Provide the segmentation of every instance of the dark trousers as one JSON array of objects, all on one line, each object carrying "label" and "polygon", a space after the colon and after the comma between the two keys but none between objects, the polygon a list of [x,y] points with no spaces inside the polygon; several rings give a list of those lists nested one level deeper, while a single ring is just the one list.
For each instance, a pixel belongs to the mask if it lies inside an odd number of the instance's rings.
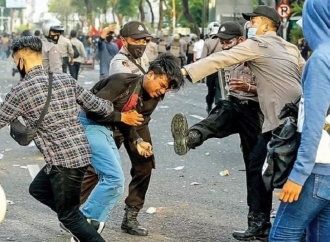
[{"label": "dark trousers", "polygon": [[206,96],[206,102],[208,106],[212,106],[212,105],[214,102],[216,106],[219,99],[221,99],[221,94],[220,90],[219,77],[218,72],[217,72],[207,76],[206,80],[206,84],[208,88],[208,92]]},{"label": "dark trousers", "polygon": [[78,76],[80,68],[81,63],[79,62],[74,62],[74,63],[72,66],[70,63],[69,68],[70,75],[75,79],[78,80]]},{"label": "dark trousers", "polygon": [[[150,158],[145,158],[139,155],[135,145],[129,142],[124,137],[119,131],[115,130],[114,133],[114,138],[117,146],[119,149],[123,143],[131,161],[131,168],[130,172],[132,179],[129,185],[128,194],[125,200],[126,205],[133,206],[139,209],[143,207],[145,199],[146,194],[149,186],[152,170],[155,166],[155,161],[154,156],[148,157]],[[82,203],[86,200],[98,181],[97,175],[95,171],[92,167],[89,167],[87,172],[86,172],[82,186],[81,203]],[[148,125],[143,125],[136,128],[137,132],[142,139],[146,142],[151,142],[151,138],[149,129]]]},{"label": "dark trousers", "polygon": [[87,167],[71,169],[58,166],[53,166],[50,174],[46,174],[45,167],[39,172],[29,187],[29,193],[37,200],[51,208],[53,211],[57,213],[59,221],[77,237],[82,242],[106,242],[87,221],[79,209],[80,205],[80,194],[82,181]]},{"label": "dark trousers", "polygon": [[187,64],[189,64],[193,63],[193,54],[189,54],[188,52],[187,57]]},{"label": "dark trousers", "polygon": [[[239,134],[241,142],[241,148],[246,169],[247,201],[248,206],[251,207],[254,199],[253,194],[254,189],[252,181],[253,175],[251,169],[255,171],[250,156],[257,144],[259,135],[261,134],[263,119],[263,115],[257,102],[249,101],[244,102],[232,97],[231,100],[219,100],[217,106],[212,110],[207,118],[196,124],[191,127],[189,131],[196,130],[201,134],[201,142],[194,145],[198,146],[208,139],[213,138],[223,138],[233,134]],[[261,168],[260,170],[260,176],[261,174]]]},{"label": "dark trousers", "polygon": [[67,73],[67,71],[69,63],[69,57],[63,57],[62,60],[62,69],[63,73]]},{"label": "dark trousers", "polygon": [[256,145],[251,153],[250,158],[250,166],[249,170],[250,176],[247,182],[251,184],[249,193],[251,197],[251,202],[249,206],[249,212],[254,211],[266,213],[269,217],[272,206],[272,191],[267,192],[262,178],[262,170],[265,160],[267,156],[267,143],[271,140],[272,136],[272,132],[270,131],[260,135]]}]

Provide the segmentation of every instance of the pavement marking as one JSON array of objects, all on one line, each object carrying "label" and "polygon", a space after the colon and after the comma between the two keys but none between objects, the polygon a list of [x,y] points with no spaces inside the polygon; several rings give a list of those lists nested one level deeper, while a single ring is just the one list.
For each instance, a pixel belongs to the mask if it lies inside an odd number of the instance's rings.
[{"label": "pavement marking", "polygon": [[205,118],[198,115],[189,115],[192,117],[197,119],[202,120]]}]

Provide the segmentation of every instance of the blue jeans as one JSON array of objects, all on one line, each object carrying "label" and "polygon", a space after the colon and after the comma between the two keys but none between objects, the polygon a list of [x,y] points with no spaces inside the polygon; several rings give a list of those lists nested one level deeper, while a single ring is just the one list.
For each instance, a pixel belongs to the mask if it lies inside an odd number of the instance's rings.
[{"label": "blue jeans", "polygon": [[81,210],[85,217],[101,222],[105,222],[110,212],[120,199],[122,197],[124,190],[124,174],[121,166],[121,162],[119,152],[112,136],[112,131],[107,128],[106,127],[84,117],[80,115],[79,119],[83,126],[92,151],[92,165],[95,169],[99,177],[99,181],[90,195],[86,202],[82,205]]},{"label": "blue jeans", "polygon": [[92,55],[92,48],[90,47],[85,47],[86,56],[87,60],[91,60],[92,58],[91,59]]},{"label": "blue jeans", "polygon": [[305,229],[307,229],[307,242],[326,242],[330,241],[330,176],[311,174],[304,185],[298,201],[293,203],[287,203],[281,202],[269,237],[269,242],[299,242]]}]

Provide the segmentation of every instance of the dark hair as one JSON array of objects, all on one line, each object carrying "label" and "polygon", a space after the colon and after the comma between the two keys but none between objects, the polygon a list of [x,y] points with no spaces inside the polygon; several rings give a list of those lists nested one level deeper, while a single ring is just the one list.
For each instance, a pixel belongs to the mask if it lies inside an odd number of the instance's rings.
[{"label": "dark hair", "polygon": [[14,40],[11,46],[11,50],[15,53],[20,50],[24,49],[28,49],[35,52],[41,53],[42,51],[42,42],[40,38],[33,36],[27,36]]},{"label": "dark hair", "polygon": [[156,74],[165,74],[168,76],[169,80],[169,88],[175,91],[177,91],[182,87],[183,87],[185,82],[181,71],[180,64],[180,60],[176,57],[173,55],[169,53],[164,53],[160,55],[155,59],[155,60],[151,62],[149,67],[148,72],[152,71]]},{"label": "dark hair", "polygon": [[77,37],[77,31],[73,30],[71,30],[70,35],[70,36],[74,38]]},{"label": "dark hair", "polygon": [[40,36],[40,30],[35,30],[34,35],[35,36]]},{"label": "dark hair", "polygon": [[28,29],[26,31],[25,29],[22,33],[21,37],[28,36],[33,36],[32,32]]}]

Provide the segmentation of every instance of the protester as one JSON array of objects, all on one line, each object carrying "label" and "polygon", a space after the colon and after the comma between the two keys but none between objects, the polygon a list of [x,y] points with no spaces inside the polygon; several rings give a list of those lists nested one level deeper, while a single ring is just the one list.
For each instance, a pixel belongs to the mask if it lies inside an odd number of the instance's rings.
[{"label": "protester", "polygon": [[[303,101],[302,105],[304,110],[302,131],[301,136],[301,141],[296,161],[287,181],[284,186],[280,195],[281,203],[278,210],[271,233],[269,242],[286,241],[300,241],[305,229],[307,229],[307,242],[324,242],[329,241],[330,233],[330,193],[329,193],[330,181],[330,116],[327,117],[328,124],[325,125],[327,115],[330,115],[327,111],[330,106],[330,81],[329,74],[330,66],[329,61],[330,51],[328,46],[330,26],[330,11],[328,2],[321,0],[309,0],[305,2],[303,10],[303,30],[306,40],[314,51],[306,64],[302,80],[303,90]],[[323,153],[318,150],[323,148]]]},{"label": "protester", "polygon": [[36,199],[50,208],[57,213],[59,221],[81,242],[106,242],[87,221],[79,209],[79,201],[82,181],[86,170],[91,162],[91,151],[84,130],[77,117],[77,103],[87,110],[96,112],[100,115],[109,116],[113,111],[112,103],[96,97],[90,92],[84,89],[72,78],[66,74],[54,73],[51,81],[47,72],[42,66],[42,42],[37,36],[21,37],[12,44],[13,58],[23,79],[9,92],[0,107],[0,128],[8,125],[21,115],[29,129],[34,128],[43,110],[48,94],[48,89],[52,81],[51,98],[47,112],[34,138],[36,146],[44,156],[46,164],[39,172],[30,185],[29,192]]}]

